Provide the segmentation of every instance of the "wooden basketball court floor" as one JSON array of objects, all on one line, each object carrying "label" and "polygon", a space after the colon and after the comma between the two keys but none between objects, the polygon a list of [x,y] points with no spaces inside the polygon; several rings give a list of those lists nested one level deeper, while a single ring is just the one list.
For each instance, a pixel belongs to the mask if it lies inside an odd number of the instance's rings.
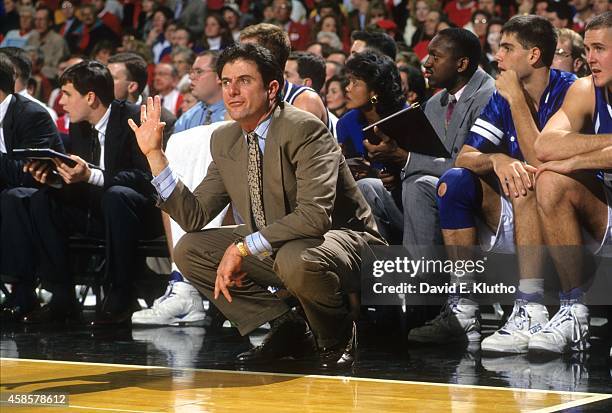
[{"label": "wooden basketball court floor", "polygon": [[612,394],[554,391],[376,379],[353,377],[229,371],[206,369],[158,367],[133,365],[2,358],[0,362],[0,393],[27,393],[38,392],[65,393],[69,395],[67,406],[52,407],[44,406],[25,406],[3,403],[0,407],[3,413],[15,411],[40,412],[130,412],[139,413],[162,412],[424,412],[442,411],[463,412],[551,412],[564,410],[581,411],[580,407],[612,398]]}]

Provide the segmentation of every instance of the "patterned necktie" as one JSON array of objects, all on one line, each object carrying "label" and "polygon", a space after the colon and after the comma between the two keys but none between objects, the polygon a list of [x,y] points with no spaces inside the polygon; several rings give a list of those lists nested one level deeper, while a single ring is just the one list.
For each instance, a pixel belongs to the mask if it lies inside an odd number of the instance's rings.
[{"label": "patterned necktie", "polygon": [[263,184],[262,169],[262,161],[261,154],[258,143],[258,138],[255,132],[247,133],[248,151],[248,167],[247,174],[251,205],[251,211],[256,225],[259,230],[266,226],[265,217],[263,206],[263,193],[262,188]]},{"label": "patterned necktie", "polygon": [[212,123],[212,112],[210,108],[206,110],[206,113],[203,125],[208,125]]},{"label": "patterned necktie", "polygon": [[454,109],[456,104],[456,100],[454,96],[453,95],[449,95],[446,114],[445,121],[445,127],[447,128],[450,123]]},{"label": "patterned necktie", "polygon": [[101,147],[99,139],[99,132],[94,128],[93,127],[91,132],[92,136],[92,158],[91,162],[95,165],[101,165]]}]

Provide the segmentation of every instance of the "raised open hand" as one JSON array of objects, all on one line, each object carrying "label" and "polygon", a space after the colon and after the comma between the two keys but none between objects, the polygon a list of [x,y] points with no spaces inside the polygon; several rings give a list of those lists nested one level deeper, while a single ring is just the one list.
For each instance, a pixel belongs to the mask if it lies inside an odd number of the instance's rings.
[{"label": "raised open hand", "polygon": [[160,122],[161,110],[161,101],[159,96],[147,98],[147,104],[141,106],[141,118],[139,127],[131,118],[128,121],[129,126],[135,133],[139,147],[145,156],[149,157],[150,154],[162,151],[163,133],[165,122]]}]

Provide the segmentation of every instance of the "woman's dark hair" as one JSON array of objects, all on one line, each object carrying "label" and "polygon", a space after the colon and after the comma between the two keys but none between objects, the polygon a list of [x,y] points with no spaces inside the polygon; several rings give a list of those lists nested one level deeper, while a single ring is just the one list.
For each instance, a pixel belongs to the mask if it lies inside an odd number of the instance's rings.
[{"label": "woman's dark hair", "polygon": [[68,68],[61,76],[59,80],[60,87],[68,83],[72,83],[75,89],[82,95],[84,95],[91,91],[95,93],[104,106],[108,107],[114,99],[114,81],[108,69],[103,64],[96,61],[86,60]]},{"label": "woman's dark hair", "polygon": [[268,49],[258,45],[249,43],[237,43],[223,50],[218,59],[216,66],[216,71],[221,80],[224,66],[237,60],[245,60],[255,63],[266,87],[274,80],[278,81],[279,87],[276,101],[279,102],[282,100],[282,93],[284,82],[284,68],[281,68],[277,60]]},{"label": "woman's dark hair", "polygon": [[406,98],[402,91],[401,82],[398,69],[393,60],[389,57],[373,51],[366,51],[361,53],[357,53],[346,62],[346,70],[347,73],[364,81],[370,91],[376,92],[377,98],[377,102],[375,105],[376,112],[382,117],[387,116],[403,108],[406,102]]},{"label": "woman's dark hair", "polygon": [[325,90],[329,90],[330,83],[337,82],[340,84],[341,88],[343,94],[346,95],[346,86],[347,88],[349,82],[345,75],[334,75],[328,79],[325,83]]},{"label": "woman's dark hair", "polygon": [[[221,40],[220,49],[224,49],[234,43],[234,39],[227,23],[222,17],[222,16],[216,13],[212,13],[206,16],[205,21],[209,18],[212,18],[216,20],[220,27],[220,34]],[[202,38],[202,44],[205,50],[210,48],[205,33]]]}]

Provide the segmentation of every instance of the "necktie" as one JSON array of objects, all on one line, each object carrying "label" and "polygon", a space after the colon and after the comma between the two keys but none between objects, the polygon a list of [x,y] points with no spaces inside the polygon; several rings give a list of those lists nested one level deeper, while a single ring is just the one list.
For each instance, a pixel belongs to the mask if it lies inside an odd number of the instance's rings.
[{"label": "necktie", "polygon": [[448,128],[448,126],[451,120],[454,109],[456,104],[456,100],[454,96],[453,95],[449,95],[445,120],[445,127]]},{"label": "necktie", "polygon": [[92,128],[91,137],[92,135],[92,157],[91,162],[95,165],[101,165],[101,148],[99,139],[98,135],[98,131],[94,128]]},{"label": "necktie", "polygon": [[203,125],[208,125],[212,123],[212,112],[210,108],[206,110],[206,112],[205,119]]},{"label": "necktie", "polygon": [[262,162],[261,153],[259,148],[257,135],[253,132],[247,134],[248,150],[248,165],[247,174],[251,205],[251,211],[256,225],[259,230],[266,226],[263,204],[263,193],[262,188],[263,184],[262,169]]}]

